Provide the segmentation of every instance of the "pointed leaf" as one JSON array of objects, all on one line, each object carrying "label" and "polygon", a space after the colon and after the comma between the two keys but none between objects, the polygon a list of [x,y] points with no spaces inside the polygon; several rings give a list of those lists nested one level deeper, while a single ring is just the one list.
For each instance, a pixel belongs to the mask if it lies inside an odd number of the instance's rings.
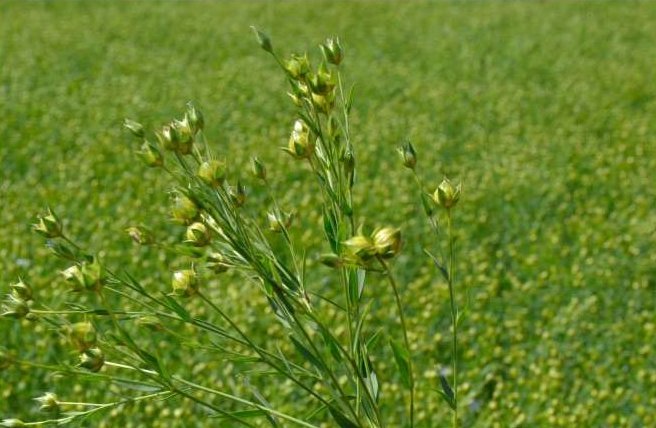
[{"label": "pointed leaf", "polygon": [[412,384],[410,373],[410,364],[408,351],[400,344],[394,340],[390,338],[390,345],[391,345],[395,360],[399,369],[400,376],[403,383],[406,388],[411,388]]}]

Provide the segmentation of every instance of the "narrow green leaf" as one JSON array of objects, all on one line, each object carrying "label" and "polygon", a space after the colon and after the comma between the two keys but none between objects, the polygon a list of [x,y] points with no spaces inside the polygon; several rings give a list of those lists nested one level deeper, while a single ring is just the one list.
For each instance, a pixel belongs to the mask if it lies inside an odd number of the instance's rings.
[{"label": "narrow green leaf", "polygon": [[187,310],[183,307],[172,297],[162,293],[162,298],[165,302],[167,308],[168,308],[174,312],[182,319],[187,322],[189,322],[192,320],[191,316]]},{"label": "narrow green leaf", "polygon": [[454,393],[448,381],[444,375],[440,373],[440,380],[442,391],[439,391],[441,396],[443,397],[452,410],[455,410],[456,406]]},{"label": "narrow green leaf", "polygon": [[289,337],[300,354],[319,370],[323,372],[325,368],[321,361],[310,351],[301,343],[293,336],[290,335]]},{"label": "narrow green leaf", "polygon": [[444,279],[447,281],[449,280],[449,275],[447,270],[431,252],[426,249],[424,249],[424,253],[428,255],[431,259],[436,267],[441,273]]},{"label": "narrow green leaf", "polygon": [[400,344],[396,341],[390,338],[390,343],[399,372],[403,383],[406,388],[411,388],[412,384],[410,374],[410,369],[409,356],[408,352],[405,347]]},{"label": "narrow green leaf", "polygon": [[328,408],[331,415],[335,421],[336,421],[340,428],[358,428],[358,425],[357,425],[349,419],[340,411],[336,408],[330,405]]}]

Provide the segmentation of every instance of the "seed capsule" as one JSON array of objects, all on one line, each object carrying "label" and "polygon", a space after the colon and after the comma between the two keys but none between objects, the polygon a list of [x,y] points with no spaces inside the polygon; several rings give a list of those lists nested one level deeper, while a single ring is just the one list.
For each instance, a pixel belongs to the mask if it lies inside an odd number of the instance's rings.
[{"label": "seed capsule", "polygon": [[361,235],[356,235],[345,241],[343,243],[347,248],[350,254],[357,258],[359,261],[366,262],[376,255],[376,248],[374,242],[368,237]]},{"label": "seed capsule", "polygon": [[303,120],[299,119],[294,123],[294,127],[290,137],[288,146],[285,150],[297,159],[310,158],[314,152],[314,144],[311,140],[310,135],[310,130]]},{"label": "seed capsule", "polygon": [[34,231],[40,234],[45,237],[50,239],[57,238],[63,236],[63,227],[61,222],[52,210],[48,207],[46,215],[38,216],[38,223],[32,225]]},{"label": "seed capsule", "polygon": [[78,366],[86,369],[94,373],[99,371],[103,366],[105,362],[104,355],[100,349],[96,347],[96,348],[87,349],[80,354],[79,358],[79,362]]},{"label": "seed capsule", "polygon": [[174,221],[178,223],[185,224],[191,224],[198,216],[199,212],[198,208],[194,202],[190,199],[182,194],[178,194],[175,198],[173,206],[171,210],[172,217]]},{"label": "seed capsule", "polygon": [[206,265],[208,269],[212,270],[214,273],[219,274],[224,272],[228,270],[229,265],[226,261],[225,257],[220,253],[216,252],[211,252],[207,257],[207,261]]},{"label": "seed capsule", "polygon": [[399,228],[384,227],[379,229],[378,229],[373,233],[372,237],[376,250],[376,254],[384,258],[392,258],[400,252],[402,245],[401,232]]},{"label": "seed capsule", "polygon": [[32,300],[33,295],[33,291],[31,287],[21,279],[19,277],[19,282],[10,285],[10,287],[12,294],[26,301]]},{"label": "seed capsule", "polygon": [[320,45],[320,48],[324,56],[328,62],[335,65],[339,65],[342,61],[343,57],[343,50],[340,43],[338,38],[328,38],[324,44]]},{"label": "seed capsule", "polygon": [[226,163],[215,159],[211,159],[202,163],[199,168],[197,174],[202,181],[211,186],[216,188],[221,186],[225,179],[226,169]]},{"label": "seed capsule", "polygon": [[408,142],[398,149],[398,151],[401,156],[403,160],[403,165],[407,168],[414,170],[417,162],[415,149],[410,142]]},{"label": "seed capsule", "polygon": [[89,322],[79,322],[70,326],[68,331],[69,339],[72,345],[81,352],[96,346],[97,340],[97,334],[93,325]]},{"label": "seed capsule", "polygon": [[59,410],[59,404],[58,397],[54,393],[48,392],[42,396],[34,399],[41,404],[39,410],[44,412],[55,413]]},{"label": "seed capsule", "polygon": [[186,231],[186,238],[185,242],[197,247],[202,247],[207,245],[210,241],[211,237],[210,233],[208,229],[203,223],[199,222],[195,222],[188,227]]},{"label": "seed capsule", "polygon": [[460,199],[461,189],[461,183],[454,187],[450,181],[446,177],[440,184],[434,193],[433,198],[436,203],[441,206],[448,210],[455,206]]},{"label": "seed capsule", "polygon": [[251,160],[251,172],[254,177],[262,180],[266,180],[267,172],[265,166],[258,157],[253,157]]},{"label": "seed capsule", "polygon": [[124,128],[131,132],[135,137],[141,139],[145,137],[144,127],[139,123],[130,119],[126,118],[123,124]]},{"label": "seed capsule", "polygon": [[172,281],[173,294],[182,297],[190,297],[194,295],[198,290],[198,282],[196,272],[192,269],[174,271]]}]

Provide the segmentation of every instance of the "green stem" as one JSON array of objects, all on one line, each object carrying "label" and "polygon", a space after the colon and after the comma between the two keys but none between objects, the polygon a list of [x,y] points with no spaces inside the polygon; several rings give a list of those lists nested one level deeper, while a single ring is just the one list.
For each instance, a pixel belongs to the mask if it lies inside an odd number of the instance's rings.
[{"label": "green stem", "polygon": [[449,256],[448,265],[448,285],[450,301],[452,328],[452,363],[453,377],[454,407],[452,424],[454,428],[458,428],[458,361],[457,354],[458,350],[457,309],[454,286],[455,270],[454,242],[453,231],[453,222],[451,213],[451,209],[447,209],[447,223],[448,245]]},{"label": "green stem", "polygon": [[378,256],[378,260],[385,272],[391,287],[393,290],[403,333],[404,342],[409,358],[408,365],[409,363],[410,389],[410,427],[414,427],[414,406],[415,384],[413,366],[410,344],[407,333],[407,329],[403,306],[402,302],[396,281],[388,265],[382,257]]}]

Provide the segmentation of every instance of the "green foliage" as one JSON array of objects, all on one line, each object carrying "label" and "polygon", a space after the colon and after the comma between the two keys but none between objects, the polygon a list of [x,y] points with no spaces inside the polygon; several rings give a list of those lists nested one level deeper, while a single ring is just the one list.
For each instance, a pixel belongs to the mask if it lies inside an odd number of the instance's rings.
[{"label": "green foliage", "polygon": [[[247,36],[253,21],[270,31],[276,46],[302,51],[328,34],[339,34],[345,43],[346,73],[356,87],[352,111],[357,161],[358,220],[401,226],[406,243],[395,273],[402,286],[417,377],[418,425],[434,426],[448,419],[449,408],[434,396],[443,389],[435,362],[448,367],[451,349],[447,284],[422,251],[433,250],[414,183],[393,152],[400,143],[410,140],[417,151],[419,165],[431,195],[444,175],[460,177],[464,196],[457,209],[458,282],[469,289],[460,331],[462,368],[459,374],[463,421],[468,426],[653,426],[654,389],[655,283],[653,185],[655,128],[653,31],[656,13],[653,3],[599,2],[351,3],[135,2],[64,2],[5,2],[0,17],[0,56],[12,59],[0,67],[0,157],[1,161],[0,274],[5,294],[20,275],[34,290],[35,300],[52,302],[53,307],[82,304],[95,310],[103,306],[91,296],[71,295],[58,271],[66,269],[28,228],[47,203],[64,222],[64,230],[100,253],[107,266],[136,266],[139,287],[168,293],[171,270],[185,269],[180,255],[132,245],[124,229],[142,223],[161,240],[180,242],[187,231],[167,222],[167,181],[139,164],[119,127],[124,116],[141,118],[147,130],[156,128],[189,98],[205,109],[210,146],[230,160],[231,167],[249,168],[249,156],[257,152],[284,206],[297,210],[290,237],[307,242],[306,263],[313,264],[322,253],[335,251],[306,230],[324,230],[324,213],[311,210],[317,200],[312,181],[292,166],[293,158],[280,156],[279,147],[287,146],[292,106],[280,95],[286,86]],[[54,366],[79,363],[60,327],[1,320],[0,329],[6,339],[0,352],[0,417],[39,416],[34,398],[55,389],[58,396],[102,403],[121,401],[126,388],[153,395],[152,387],[126,379],[101,390],[96,386],[104,371],[71,377],[47,377],[48,369],[11,364],[17,358]],[[293,410],[298,398],[291,384],[260,385],[242,369],[248,356],[228,354],[219,362],[179,351],[180,344],[197,341],[208,347],[208,337],[194,338],[186,324],[208,315],[204,307],[162,296],[179,321],[172,335],[143,322],[138,344],[158,351],[141,357],[201,377],[219,388],[252,383],[268,398],[274,393],[287,398],[280,411]],[[91,423],[95,426],[173,426],[208,416],[187,400],[164,396],[167,400],[140,405],[130,402]],[[265,338],[284,336],[261,315],[268,307],[228,271],[208,287],[211,297],[230,303],[227,314]],[[372,297],[377,320],[395,329],[394,301],[383,281],[370,283],[361,291]],[[379,386],[385,412],[397,416],[403,409],[387,384]],[[377,371],[394,373],[397,362],[383,340],[388,356],[372,361]],[[325,292],[339,289],[313,267],[306,272]],[[249,192],[246,207],[265,203],[266,197]],[[233,411],[236,417],[253,420],[262,413]],[[52,249],[76,258],[76,249],[61,245]],[[106,314],[98,329],[112,329]]]}]

